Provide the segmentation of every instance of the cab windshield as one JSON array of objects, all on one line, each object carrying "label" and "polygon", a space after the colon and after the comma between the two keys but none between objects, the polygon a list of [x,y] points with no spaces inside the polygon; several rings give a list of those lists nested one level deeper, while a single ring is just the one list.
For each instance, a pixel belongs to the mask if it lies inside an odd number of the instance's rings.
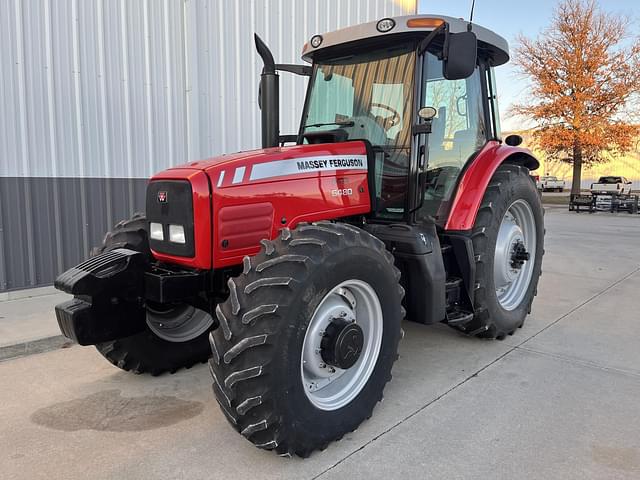
[{"label": "cab windshield", "polygon": [[336,141],[357,140],[366,139],[372,144],[376,153],[375,180],[378,200],[387,212],[400,214],[404,211],[406,198],[410,152],[415,60],[415,46],[413,41],[405,44],[316,62],[300,133],[309,140],[315,132],[334,132]]}]

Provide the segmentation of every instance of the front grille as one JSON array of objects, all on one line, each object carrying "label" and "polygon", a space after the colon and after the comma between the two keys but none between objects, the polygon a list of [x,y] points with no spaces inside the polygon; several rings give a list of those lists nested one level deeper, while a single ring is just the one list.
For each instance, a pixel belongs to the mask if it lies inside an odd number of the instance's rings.
[{"label": "front grille", "polygon": [[[149,239],[150,247],[157,252],[176,256],[195,257],[194,226],[193,197],[191,185],[187,180],[157,180],[149,183],[146,196],[146,213],[148,222],[162,224],[164,240]],[[184,229],[186,242],[182,244],[169,241],[169,225],[181,225]]]}]

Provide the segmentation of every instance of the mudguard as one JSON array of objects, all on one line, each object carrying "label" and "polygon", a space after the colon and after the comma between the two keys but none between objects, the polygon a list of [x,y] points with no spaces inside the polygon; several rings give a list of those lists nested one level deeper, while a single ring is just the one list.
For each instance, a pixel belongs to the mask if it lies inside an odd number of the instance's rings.
[{"label": "mudguard", "polygon": [[531,170],[539,168],[539,163],[530,150],[524,148],[508,146],[496,141],[489,141],[466,169],[459,182],[446,225],[444,230],[461,231],[470,230],[473,226],[483,198],[490,181],[498,167],[503,163],[510,162],[522,165]]}]

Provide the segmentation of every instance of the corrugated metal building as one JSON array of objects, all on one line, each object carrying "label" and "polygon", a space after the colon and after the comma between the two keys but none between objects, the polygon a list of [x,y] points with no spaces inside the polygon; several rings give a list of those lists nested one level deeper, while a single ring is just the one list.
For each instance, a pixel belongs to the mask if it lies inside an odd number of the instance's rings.
[{"label": "corrugated metal building", "polygon": [[[146,179],[155,172],[188,161],[259,146],[260,125],[257,104],[257,86],[261,65],[253,46],[253,31],[265,38],[280,63],[298,63],[302,45],[311,35],[366,21],[416,12],[416,0],[0,0],[0,291],[51,284],[57,273],[81,261],[114,223],[143,208]],[[281,133],[296,133],[306,85],[304,80],[285,73],[281,77]]]}]

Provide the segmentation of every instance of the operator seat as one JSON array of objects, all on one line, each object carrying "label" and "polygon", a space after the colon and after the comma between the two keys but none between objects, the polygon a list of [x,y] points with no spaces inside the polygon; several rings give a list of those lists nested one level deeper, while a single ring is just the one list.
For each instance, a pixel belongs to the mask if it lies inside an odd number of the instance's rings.
[{"label": "operator seat", "polygon": [[464,163],[467,159],[481,147],[484,142],[480,137],[480,132],[476,129],[457,130],[454,134],[452,154],[459,156],[460,161]]}]

